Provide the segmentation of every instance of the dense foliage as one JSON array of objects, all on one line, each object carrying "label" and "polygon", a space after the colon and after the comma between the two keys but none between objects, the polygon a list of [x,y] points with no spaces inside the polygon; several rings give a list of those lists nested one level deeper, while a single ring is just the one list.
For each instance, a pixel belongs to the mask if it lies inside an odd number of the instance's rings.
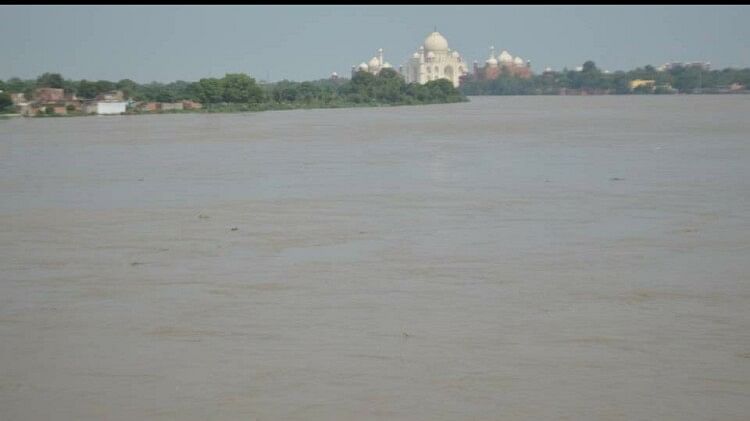
[{"label": "dense foliage", "polygon": [[[597,68],[594,62],[586,61],[580,71],[565,69],[561,72],[548,72],[525,79],[503,75],[494,80],[482,80],[468,79],[462,86],[461,91],[467,95],[519,95],[558,94],[563,90],[573,90],[596,94],[601,93],[617,94],[640,93],[714,93],[735,83],[750,87],[750,69],[705,70],[697,67],[677,66],[660,72],[651,65],[625,72],[606,73]],[[638,79],[654,81],[654,87],[640,87],[631,91],[630,82]]]},{"label": "dense foliage", "polygon": [[126,98],[141,101],[171,102],[185,100],[194,100],[207,105],[209,110],[239,109],[260,109],[332,107],[366,105],[393,105],[452,102],[465,101],[465,97],[446,80],[433,81],[424,85],[406,84],[401,76],[393,69],[385,69],[376,76],[365,72],[356,73],[351,80],[343,79],[300,82],[283,81],[270,84],[258,84],[254,78],[242,73],[228,74],[221,78],[205,78],[195,82],[178,81],[166,84],[155,82],[140,84],[128,79],[113,82],[104,80],[94,81],[83,80],[77,81],[64,79],[60,74],[47,73],[34,80],[24,80],[12,78],[3,83],[7,92],[24,92],[29,99],[36,88],[45,87],[63,88],[68,93],[74,93],[79,98],[88,99],[113,90],[122,90]]},{"label": "dense foliage", "polygon": [[7,94],[3,92],[0,92],[0,112],[4,112],[10,110],[12,107],[13,103],[11,97]]},{"label": "dense foliage", "polygon": [[[503,74],[495,80],[478,80],[468,77],[457,91],[448,80],[431,81],[425,84],[406,83],[394,69],[385,69],[377,75],[359,71],[351,79],[341,78],[302,82],[282,81],[274,83],[257,83],[255,79],[243,73],[227,74],[221,78],[203,78],[196,82],[178,81],[167,83],[154,82],[142,84],[126,79],[115,82],[104,80],[93,81],[64,79],[59,73],[45,73],[36,79],[26,80],[11,78],[0,83],[0,112],[11,112],[14,108],[8,93],[23,93],[31,99],[35,89],[42,87],[61,88],[81,99],[90,99],[106,92],[121,90],[126,98],[138,101],[170,102],[192,100],[205,104],[204,110],[215,111],[280,109],[439,103],[466,101],[465,95],[553,95],[565,93],[612,94],[715,93],[727,90],[728,86],[735,84],[750,87],[750,69],[705,70],[699,67],[676,66],[662,72],[649,65],[629,71],[603,72],[591,61],[586,61],[580,70],[549,71],[526,79]],[[652,86],[643,86],[631,89],[630,82],[638,79],[655,81]]]}]

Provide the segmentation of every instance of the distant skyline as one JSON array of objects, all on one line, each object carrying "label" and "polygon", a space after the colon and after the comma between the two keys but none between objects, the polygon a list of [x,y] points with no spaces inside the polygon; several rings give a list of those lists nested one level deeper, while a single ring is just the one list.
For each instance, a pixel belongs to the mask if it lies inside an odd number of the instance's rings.
[{"label": "distant skyline", "polygon": [[397,68],[409,58],[435,26],[447,38],[451,48],[460,52],[470,68],[474,60],[484,63],[491,46],[531,61],[533,72],[542,72],[545,67],[573,69],[592,59],[599,68],[613,71],[630,69],[650,64],[656,66],[672,61],[710,61],[712,68],[750,67],[750,6],[0,6],[0,80],[13,77],[34,78],[45,72],[57,72],[69,79],[110,80],[131,79],[137,82],[191,80],[239,72],[247,73],[259,80],[311,80],[329,77],[332,71],[348,77],[352,65],[368,60],[382,47],[387,61]]}]

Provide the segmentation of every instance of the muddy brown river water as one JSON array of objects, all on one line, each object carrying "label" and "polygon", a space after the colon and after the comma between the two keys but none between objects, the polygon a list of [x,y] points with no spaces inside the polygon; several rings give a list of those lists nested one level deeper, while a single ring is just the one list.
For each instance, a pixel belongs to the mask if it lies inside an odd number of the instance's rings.
[{"label": "muddy brown river water", "polygon": [[750,414],[750,96],[631,96],[623,97],[474,97],[470,103],[412,107],[293,111],[252,113],[0,120],[0,420],[32,420],[698,420],[747,421]]}]

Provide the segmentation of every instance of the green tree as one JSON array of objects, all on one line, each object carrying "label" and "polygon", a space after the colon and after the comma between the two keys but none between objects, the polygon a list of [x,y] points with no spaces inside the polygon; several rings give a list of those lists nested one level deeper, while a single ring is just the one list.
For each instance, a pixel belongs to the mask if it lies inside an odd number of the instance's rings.
[{"label": "green tree", "polygon": [[302,101],[309,103],[319,99],[321,94],[321,89],[310,82],[302,82],[298,87],[298,98]]},{"label": "green tree", "polygon": [[36,83],[36,87],[60,88],[64,88],[64,81],[61,75],[57,73],[45,73],[38,77]]},{"label": "green tree", "polygon": [[263,91],[256,83],[254,79],[243,73],[227,74],[222,80],[223,96],[224,101],[231,103],[258,103],[262,101],[263,97]]},{"label": "green tree", "polygon": [[372,102],[374,99],[374,88],[376,81],[376,77],[371,73],[364,71],[357,71],[348,85],[342,86],[341,91],[344,94],[352,101],[357,103],[366,102]]},{"label": "green tree", "polygon": [[138,84],[130,79],[122,79],[116,83],[116,89],[121,90],[125,98],[130,98],[138,94]]},{"label": "green tree", "polygon": [[616,72],[613,78],[613,82],[615,94],[626,94],[630,93],[630,87],[629,83],[630,81],[628,75],[623,72]]},{"label": "green tree", "polygon": [[380,71],[375,79],[374,90],[375,97],[377,100],[392,103],[397,103],[403,100],[403,95],[405,91],[405,83],[401,76],[395,70],[386,68]]},{"label": "green tree", "polygon": [[8,94],[4,92],[0,92],[0,112],[6,111],[13,107],[13,102],[9,94]]},{"label": "green tree", "polygon": [[582,71],[579,73],[578,78],[579,88],[587,90],[595,90],[600,88],[602,83],[602,74],[593,61],[587,61],[583,64]]},{"label": "green tree", "polygon": [[694,67],[688,67],[678,66],[670,72],[674,78],[674,82],[673,86],[681,92],[686,93],[691,93],[697,88],[701,82],[701,70]]},{"label": "green tree", "polygon": [[275,84],[271,89],[270,94],[273,100],[277,102],[292,102],[296,101],[299,95],[299,83],[293,82],[287,80],[283,80]]},{"label": "green tree", "polygon": [[595,72],[598,70],[594,62],[589,60],[589,61],[584,62],[583,66],[582,67],[582,72],[587,73]]},{"label": "green tree", "polygon": [[147,84],[141,85],[139,87],[138,96],[138,100],[157,101],[159,96],[162,92],[164,88],[163,84],[156,82],[152,82]]},{"label": "green tree", "polygon": [[220,79],[214,78],[204,78],[199,81],[196,89],[201,102],[206,103],[218,103],[223,101],[223,88]]},{"label": "green tree", "polygon": [[97,95],[106,92],[112,91],[116,89],[116,84],[113,82],[104,80],[100,80],[96,82],[95,83],[97,91]]},{"label": "green tree", "polygon": [[21,80],[20,78],[15,77],[10,79],[6,82],[5,87],[8,92],[15,93],[22,93],[26,91],[31,83]]},{"label": "green tree", "polygon": [[154,100],[158,102],[175,102],[177,98],[175,94],[167,87],[162,86],[157,88],[153,94]]},{"label": "green tree", "polygon": [[66,78],[63,82],[63,88],[65,93],[68,94],[75,94],[77,91],[77,85],[78,85],[75,81],[67,79]]},{"label": "green tree", "polygon": [[86,99],[90,99],[96,97],[98,93],[98,88],[96,82],[90,82],[84,79],[78,83],[77,92],[78,97]]}]

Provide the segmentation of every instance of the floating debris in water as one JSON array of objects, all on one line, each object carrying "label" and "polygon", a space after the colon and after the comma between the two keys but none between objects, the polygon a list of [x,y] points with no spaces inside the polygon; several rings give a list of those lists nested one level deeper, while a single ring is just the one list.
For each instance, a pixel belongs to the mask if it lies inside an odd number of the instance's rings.
[{"label": "floating debris in water", "polygon": [[610,181],[622,181],[625,179],[617,177],[612,177],[614,178],[610,178]]},{"label": "floating debris in water", "polygon": [[231,227],[231,231],[238,231],[238,228],[237,227],[233,227],[232,229]]},{"label": "floating debris in water", "polygon": [[201,214],[197,216],[199,217],[197,218],[202,219],[209,219],[209,216],[204,214]]}]

